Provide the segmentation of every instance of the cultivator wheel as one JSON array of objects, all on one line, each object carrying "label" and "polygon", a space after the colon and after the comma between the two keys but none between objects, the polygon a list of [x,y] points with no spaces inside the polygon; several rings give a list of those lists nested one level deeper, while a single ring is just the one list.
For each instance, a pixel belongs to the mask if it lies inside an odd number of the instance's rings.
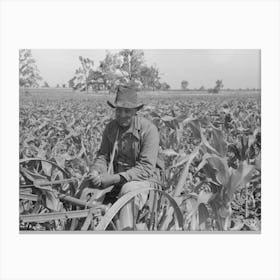
[{"label": "cultivator wheel", "polygon": [[135,199],[139,194],[148,192],[149,196],[148,200],[141,211],[132,213],[134,217],[133,226],[133,231],[153,231],[164,230],[164,231],[173,229],[176,230],[183,230],[183,216],[181,212],[179,207],[174,199],[167,193],[162,190],[149,187],[143,189],[132,191],[119,198],[106,213],[101,219],[96,229],[97,231],[114,230],[121,230],[119,223],[118,216],[121,209],[130,202],[134,203]]}]

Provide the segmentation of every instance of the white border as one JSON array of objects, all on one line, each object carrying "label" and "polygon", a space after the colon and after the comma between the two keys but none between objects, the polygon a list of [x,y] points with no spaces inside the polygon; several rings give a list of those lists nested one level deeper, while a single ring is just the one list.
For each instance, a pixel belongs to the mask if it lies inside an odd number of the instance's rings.
[{"label": "white border", "polygon": [[[0,104],[1,136],[0,213],[1,217],[0,272],[0,279],[197,279],[280,279],[279,266],[279,135],[279,1],[199,1],[109,2],[73,2],[1,1],[1,97]],[[262,132],[263,150],[262,165],[263,169],[262,180],[262,234],[256,235],[110,235],[19,235],[18,226],[18,137],[18,48],[122,48],[124,47],[135,48],[253,48],[262,50]]]}]

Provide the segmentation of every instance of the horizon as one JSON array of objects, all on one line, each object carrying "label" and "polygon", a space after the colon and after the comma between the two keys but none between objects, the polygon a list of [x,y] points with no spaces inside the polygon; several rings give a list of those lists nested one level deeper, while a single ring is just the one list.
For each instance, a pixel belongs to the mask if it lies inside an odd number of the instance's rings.
[{"label": "horizon", "polygon": [[[254,49],[209,49],[211,50],[203,49],[192,50],[184,49],[143,49],[144,53],[144,61],[146,65],[158,67],[160,74],[160,82],[165,82],[169,84],[173,90],[179,90],[181,86],[181,81],[186,80],[189,82],[188,90],[197,89],[203,86],[206,90],[215,86],[216,79],[223,80],[224,89],[230,89],[234,90],[243,89],[261,89],[261,51]],[[74,75],[75,70],[80,66],[78,57],[81,56],[94,60],[94,70],[98,67],[101,60],[105,59],[106,49],[91,50],[81,49],[56,50],[54,49],[45,50],[41,49],[31,49],[32,54],[38,68],[43,79],[41,83],[47,82],[51,88],[56,88],[57,84],[61,85],[66,84],[68,88],[68,82]],[[108,49],[110,52],[114,53],[120,49]]]}]

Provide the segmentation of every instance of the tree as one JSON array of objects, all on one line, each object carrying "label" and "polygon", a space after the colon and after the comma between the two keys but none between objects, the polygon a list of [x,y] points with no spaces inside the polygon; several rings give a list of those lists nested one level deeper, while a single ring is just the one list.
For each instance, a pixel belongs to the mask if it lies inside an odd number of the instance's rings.
[{"label": "tree", "polygon": [[79,90],[84,91],[88,92],[88,89],[90,85],[91,81],[92,74],[90,73],[93,71],[94,61],[88,58],[84,58],[81,56],[79,56],[79,60],[81,64],[81,67],[80,67],[76,70],[73,78],[68,82],[71,87],[76,90],[77,89],[81,89]]},{"label": "tree", "polygon": [[75,77],[74,77],[68,81],[68,87],[74,89],[75,89],[75,81],[74,83]]},{"label": "tree", "polygon": [[45,80],[43,86],[45,88],[49,88],[49,85]]},{"label": "tree", "polygon": [[90,71],[88,79],[88,86],[95,90],[100,90],[104,85],[104,76],[101,71],[95,70],[97,71],[91,70],[93,71]]},{"label": "tree", "polygon": [[204,86],[201,86],[199,89],[199,91],[204,91],[205,90]]},{"label": "tree", "polygon": [[220,89],[224,87],[222,80],[218,80],[216,81],[216,85],[213,89],[209,89],[208,92],[211,93],[219,93],[220,90],[222,90]]},{"label": "tree", "polygon": [[130,49],[123,49],[125,50],[121,50],[118,54],[119,62],[120,62],[117,66],[117,68],[128,82],[135,82],[140,80],[141,66],[143,66],[144,62],[144,53],[142,50]]},{"label": "tree", "polygon": [[57,83],[56,88],[60,88],[60,85],[58,84]]},{"label": "tree", "polygon": [[100,71],[103,75],[103,79],[105,88],[110,91],[113,88],[114,84],[118,77],[117,76],[115,72],[116,70],[116,65],[115,67],[116,61],[115,62],[116,56],[107,51],[106,54],[106,55],[103,61],[100,61],[99,69]]},{"label": "tree", "polygon": [[37,67],[35,59],[32,56],[31,50],[29,49],[20,49],[19,54],[19,86],[22,87],[26,88],[31,87],[38,87],[39,85],[38,81],[42,80],[42,78]]},{"label": "tree", "polygon": [[149,67],[147,66],[142,66],[140,70],[140,80],[144,89],[150,89],[150,87],[153,91],[158,87],[160,83],[159,82],[160,79],[159,74],[159,69],[154,66]]},{"label": "tree", "polygon": [[112,90],[119,84],[126,83],[134,84],[138,88],[142,86],[141,78],[141,69],[144,65],[144,53],[142,50],[128,49],[124,49],[115,54],[112,54],[108,51],[104,60],[100,62],[99,68],[103,75],[104,80],[104,84],[107,89]]},{"label": "tree", "polygon": [[169,90],[171,88],[170,85],[165,82],[160,84],[160,89],[163,90]]},{"label": "tree", "polygon": [[224,87],[222,80],[217,80],[216,83],[215,89],[219,90],[218,91],[222,88]]},{"label": "tree", "polygon": [[187,90],[188,85],[189,85],[188,81],[184,80],[181,82],[181,89],[183,90]]}]

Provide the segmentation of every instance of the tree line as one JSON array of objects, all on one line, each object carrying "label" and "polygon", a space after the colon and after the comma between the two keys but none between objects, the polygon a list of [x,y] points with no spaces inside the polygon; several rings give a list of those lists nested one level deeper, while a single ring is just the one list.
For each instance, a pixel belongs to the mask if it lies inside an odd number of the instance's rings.
[{"label": "tree line", "polygon": [[155,66],[149,66],[144,63],[144,53],[142,50],[128,49],[124,49],[114,54],[107,51],[105,58],[101,61],[99,63],[96,70],[94,70],[94,61],[88,58],[78,57],[81,65],[75,72],[75,74],[69,82],[69,87],[83,91],[88,91],[88,89],[97,90],[107,90],[112,91],[116,85],[120,84],[129,83],[140,89],[155,90],[166,90],[171,87],[166,83],[161,83],[159,69]]},{"label": "tree line", "polygon": [[[170,89],[170,85],[165,82],[160,82],[160,72],[156,65],[148,66],[144,60],[144,53],[142,50],[132,49],[124,49],[116,53],[106,52],[105,58],[95,67],[95,63],[92,59],[80,56],[79,57],[80,67],[76,69],[73,75],[69,80],[67,85],[63,83],[62,87],[69,87],[75,90],[86,91],[87,93],[90,89],[95,91],[104,90],[113,91],[116,86],[120,84],[129,83],[135,86],[136,88],[146,90],[166,90]],[[21,49],[19,55],[19,83],[20,87],[28,88],[29,87],[39,87],[39,83],[43,80],[37,67],[35,59],[32,56],[31,50],[25,49]],[[49,87],[48,83],[44,80],[43,87]],[[60,87],[58,84],[56,87]]]},{"label": "tree line", "polygon": [[[56,87],[69,88],[75,90],[88,92],[90,90],[98,91],[103,90],[111,92],[118,84],[128,83],[132,84],[137,88],[141,90],[168,90],[171,88],[169,84],[161,81],[160,73],[158,67],[155,65],[150,66],[145,63],[143,50],[135,49],[124,49],[114,53],[107,51],[104,59],[100,61],[96,64],[92,59],[80,56],[78,58],[81,65],[74,72],[72,76],[67,83],[61,85],[57,84]],[[40,72],[32,55],[31,49],[21,49],[19,52],[19,86],[22,88],[39,87],[39,86],[47,88],[51,86],[41,77]],[[218,93],[224,86],[222,80],[216,80],[214,88],[206,89],[202,86],[195,90],[202,91],[206,90],[210,93]],[[189,84],[188,80],[183,80],[180,85],[182,90],[193,90],[188,88]]]},{"label": "tree line", "polygon": [[[217,80],[214,88],[209,88],[207,91],[210,93],[219,93],[220,90],[224,87],[223,82],[222,80]],[[185,80],[184,79],[181,83],[181,89],[184,90],[188,90],[188,88],[189,82]],[[204,86],[202,86],[198,89],[194,89],[200,91],[205,91],[206,89],[205,90]],[[193,88],[192,90],[194,90]]]}]

